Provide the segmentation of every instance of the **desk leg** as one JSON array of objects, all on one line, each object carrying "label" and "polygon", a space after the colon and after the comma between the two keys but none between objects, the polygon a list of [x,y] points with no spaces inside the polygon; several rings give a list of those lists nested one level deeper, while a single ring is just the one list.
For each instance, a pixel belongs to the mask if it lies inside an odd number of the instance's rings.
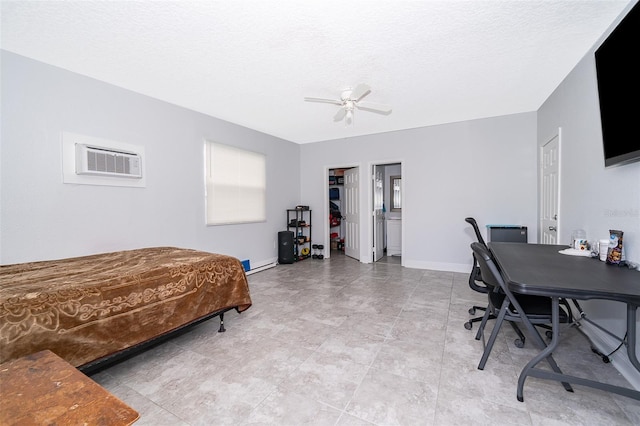
[{"label": "desk leg", "polygon": [[[534,367],[541,361],[546,358],[554,372],[561,375],[562,372],[551,355],[557,346],[559,341],[558,337],[559,333],[559,298],[552,296],[552,340],[547,347],[539,333],[525,315],[522,316],[522,319],[528,329],[534,337],[539,345],[543,350],[528,363],[523,369],[518,379],[517,394],[517,398],[521,403],[523,400],[523,388],[526,377],[532,372]],[[562,382],[564,388],[569,392],[573,392],[571,385],[566,382]],[[523,312],[519,305],[515,307],[519,312]]]},{"label": "desk leg", "polygon": [[636,315],[638,306],[630,304],[627,304],[627,352],[629,359],[634,367],[640,372],[640,363],[637,357],[636,350]]},{"label": "desk leg", "polygon": [[[562,382],[566,390],[568,382],[623,395],[640,401],[640,391],[571,375],[564,374],[559,371],[552,372],[545,370],[534,368],[536,364],[546,357],[551,360],[551,353],[558,344],[559,306],[558,298],[552,298],[553,314],[553,336],[551,344],[525,366],[519,377],[517,395],[519,401],[523,402],[523,388],[526,377],[529,376]],[[636,330],[636,314],[637,306],[627,304],[627,324],[628,330],[627,343],[628,345],[627,350],[630,360],[634,366],[640,371],[640,364],[638,361],[635,348],[636,340],[635,336]]]}]

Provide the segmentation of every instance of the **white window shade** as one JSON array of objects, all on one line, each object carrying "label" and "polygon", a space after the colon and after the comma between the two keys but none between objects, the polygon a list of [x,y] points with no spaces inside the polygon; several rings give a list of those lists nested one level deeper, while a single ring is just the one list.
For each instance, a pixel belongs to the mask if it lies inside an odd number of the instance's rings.
[{"label": "white window shade", "polygon": [[212,225],[253,222],[261,222],[266,220],[266,160],[265,155],[217,143],[206,141],[205,146],[206,170],[206,220],[208,225]]}]

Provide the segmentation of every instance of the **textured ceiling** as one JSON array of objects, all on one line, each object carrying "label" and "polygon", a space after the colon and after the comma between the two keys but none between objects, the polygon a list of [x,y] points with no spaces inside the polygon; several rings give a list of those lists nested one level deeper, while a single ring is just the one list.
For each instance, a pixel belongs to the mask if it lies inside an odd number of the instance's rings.
[{"label": "textured ceiling", "polygon": [[[537,110],[563,79],[634,0],[582,1],[374,1],[138,1],[2,1],[1,47],[6,50],[297,143],[307,143]],[[337,105],[305,102],[304,97],[338,98],[343,90],[363,82],[373,88],[365,100],[391,105],[394,111],[388,116],[357,110],[351,127],[333,120]]]}]

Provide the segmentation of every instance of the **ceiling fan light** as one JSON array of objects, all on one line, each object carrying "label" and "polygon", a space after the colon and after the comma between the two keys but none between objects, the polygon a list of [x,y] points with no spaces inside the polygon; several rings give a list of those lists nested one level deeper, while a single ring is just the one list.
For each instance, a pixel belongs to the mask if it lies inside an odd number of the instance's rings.
[{"label": "ceiling fan light", "polygon": [[390,114],[392,110],[390,106],[361,100],[371,92],[371,88],[365,84],[360,84],[353,89],[348,89],[342,92],[340,99],[333,99],[305,97],[304,101],[328,103],[335,104],[341,107],[334,116],[333,122],[344,120],[346,126],[353,124],[354,120],[354,109],[359,109],[380,114],[386,115]]}]

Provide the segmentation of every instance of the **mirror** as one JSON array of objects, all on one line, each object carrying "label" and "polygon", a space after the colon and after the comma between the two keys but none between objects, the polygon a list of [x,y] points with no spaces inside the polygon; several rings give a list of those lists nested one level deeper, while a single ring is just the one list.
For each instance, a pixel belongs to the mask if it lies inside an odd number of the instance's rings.
[{"label": "mirror", "polygon": [[395,212],[401,212],[401,199],[402,201],[401,192],[401,176],[391,176],[390,181],[391,207],[390,211]]}]

